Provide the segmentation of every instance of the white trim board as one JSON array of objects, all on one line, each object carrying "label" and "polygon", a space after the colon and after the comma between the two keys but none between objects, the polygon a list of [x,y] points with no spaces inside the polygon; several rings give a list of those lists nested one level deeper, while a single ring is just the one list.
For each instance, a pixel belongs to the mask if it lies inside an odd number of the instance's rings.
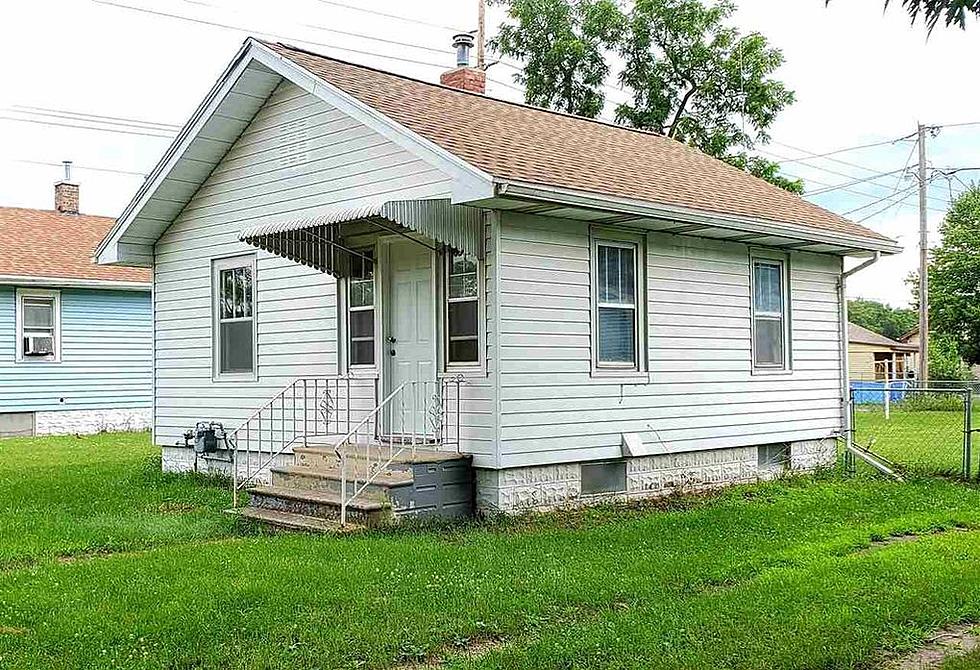
[{"label": "white trim board", "polygon": [[32,286],[58,288],[85,288],[109,290],[125,290],[150,292],[152,288],[152,282],[139,282],[116,280],[102,280],[61,277],[47,277],[23,275],[0,274],[0,285]]}]

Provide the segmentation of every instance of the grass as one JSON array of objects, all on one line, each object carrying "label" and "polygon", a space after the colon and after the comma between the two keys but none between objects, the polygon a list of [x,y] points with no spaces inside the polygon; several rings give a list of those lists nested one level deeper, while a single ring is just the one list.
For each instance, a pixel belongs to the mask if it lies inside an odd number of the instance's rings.
[{"label": "grass", "polygon": [[[872,450],[908,471],[930,474],[957,475],[962,473],[964,429],[964,414],[961,400],[957,409],[912,409],[898,402],[891,408],[890,417],[886,420],[883,406],[860,405],[855,412],[856,441],[864,447],[871,443]],[[980,453],[980,441],[973,450],[971,469],[973,476],[977,474],[978,457]],[[980,413],[975,413],[973,425],[980,428]]]},{"label": "grass", "polygon": [[[385,668],[437,656],[449,667],[508,668],[604,667],[717,668],[869,668],[886,652],[912,650],[934,630],[955,621],[980,620],[980,491],[966,484],[925,479],[902,485],[871,478],[840,479],[830,474],[732,489],[711,497],[682,498],[643,507],[610,507],[517,519],[499,519],[442,529],[405,529],[346,537],[260,534],[234,526],[223,513],[228,493],[205,482],[158,474],[159,461],[143,435],[0,442],[0,545],[5,567],[0,573],[0,668]],[[917,532],[914,541],[877,543],[887,537]]]},{"label": "grass", "polygon": [[0,440],[0,568],[63,556],[103,552],[133,551],[166,544],[190,542],[228,535],[233,526],[231,519],[215,511],[230,505],[230,494],[209,481],[161,473],[159,459],[154,460],[148,434],[105,434],[88,437],[77,437]]}]

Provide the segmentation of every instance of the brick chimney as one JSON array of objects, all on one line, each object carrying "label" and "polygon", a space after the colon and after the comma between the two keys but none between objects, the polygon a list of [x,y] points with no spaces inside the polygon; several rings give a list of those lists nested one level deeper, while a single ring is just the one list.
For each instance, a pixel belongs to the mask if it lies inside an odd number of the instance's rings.
[{"label": "brick chimney", "polygon": [[474,43],[473,35],[467,33],[461,33],[454,36],[453,45],[457,53],[457,67],[440,75],[440,83],[447,86],[475,93],[484,94],[486,87],[486,73],[481,69],[470,67],[470,53]]},{"label": "brick chimney", "polygon": [[64,161],[65,173],[65,178],[55,184],[55,208],[58,213],[65,214],[79,214],[79,185],[71,181],[71,161]]}]

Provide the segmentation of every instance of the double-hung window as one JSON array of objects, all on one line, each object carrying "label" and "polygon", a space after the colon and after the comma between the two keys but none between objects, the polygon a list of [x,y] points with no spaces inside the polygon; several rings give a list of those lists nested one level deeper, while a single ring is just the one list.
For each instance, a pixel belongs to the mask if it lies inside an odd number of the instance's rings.
[{"label": "double-hung window", "polygon": [[639,292],[638,269],[639,244],[630,242],[599,240],[594,244],[595,280],[595,328],[596,332],[595,361],[597,368],[611,368],[623,370],[639,370],[641,365],[639,353],[640,310],[637,300]]},{"label": "double-hung window", "polygon": [[56,291],[39,291],[23,289],[17,291],[17,361],[47,361],[52,362],[60,360],[60,294]]},{"label": "double-hung window", "polygon": [[447,284],[447,364],[473,364],[479,362],[479,292],[478,263],[476,257],[466,254],[451,252],[448,261]]},{"label": "double-hung window", "polygon": [[765,258],[752,258],[752,350],[754,368],[764,371],[785,370],[789,369],[788,322],[788,302],[786,274],[786,264],[784,260]]},{"label": "double-hung window", "polygon": [[373,366],[375,362],[375,306],[374,257],[373,250],[363,250],[356,256],[352,256],[351,274],[348,283],[348,353],[350,366]]},{"label": "double-hung window", "polygon": [[241,257],[218,259],[213,262],[214,321],[215,325],[214,333],[215,371],[218,377],[240,378],[254,376],[256,359],[254,310],[255,298],[255,255]]}]

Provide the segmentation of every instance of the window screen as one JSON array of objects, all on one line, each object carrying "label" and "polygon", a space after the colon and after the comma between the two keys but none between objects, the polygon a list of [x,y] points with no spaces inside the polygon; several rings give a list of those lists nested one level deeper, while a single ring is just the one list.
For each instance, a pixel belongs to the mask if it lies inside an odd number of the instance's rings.
[{"label": "window screen", "polygon": [[773,444],[761,445],[757,447],[758,459],[758,466],[762,469],[779,469],[784,468],[790,463],[790,445],[787,443],[775,443]]},{"label": "window screen", "polygon": [[479,361],[479,295],[477,259],[471,255],[452,252],[449,256],[449,269],[447,273],[447,322],[448,326],[447,359],[448,363],[475,363]]},{"label": "window screen", "polygon": [[218,338],[219,372],[223,374],[235,374],[250,373],[254,371],[253,284],[253,271],[251,259],[241,261],[241,265],[231,266],[227,263],[222,263],[218,273]]},{"label": "window screen", "polygon": [[753,349],[754,363],[755,367],[782,369],[786,364],[785,331],[784,265],[781,261],[757,260],[753,262]]},{"label": "window screen", "polygon": [[348,283],[349,288],[348,299],[348,329],[349,365],[374,365],[375,361],[375,292],[373,250],[365,250],[358,253],[363,255],[353,257],[351,276]]},{"label": "window screen", "polygon": [[599,243],[597,247],[596,259],[597,330],[597,363],[621,367],[635,367],[637,363],[636,343],[637,339],[636,268],[636,246],[629,244],[613,244]]},{"label": "window screen", "polygon": [[603,493],[622,492],[626,491],[626,461],[616,461],[612,462],[581,464],[582,491],[584,495]]}]

